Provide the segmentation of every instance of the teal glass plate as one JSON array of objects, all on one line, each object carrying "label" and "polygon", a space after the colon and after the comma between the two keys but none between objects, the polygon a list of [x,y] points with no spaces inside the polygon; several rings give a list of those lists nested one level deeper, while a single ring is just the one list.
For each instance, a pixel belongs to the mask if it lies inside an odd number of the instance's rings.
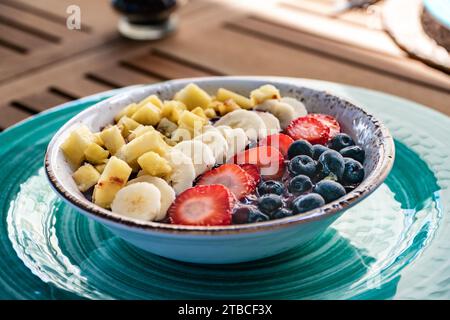
[{"label": "teal glass plate", "polygon": [[396,158],[393,170],[383,185],[368,198],[347,212],[325,232],[308,244],[267,259],[238,265],[213,266],[197,265],[171,261],[140,250],[117,238],[99,224],[76,213],[57,198],[50,188],[44,175],[43,158],[48,142],[59,127],[81,110],[118,92],[108,92],[69,103],[21,123],[0,134],[0,299],[279,299],[450,299],[450,200],[449,191],[450,169],[450,118],[410,101],[368,90],[325,82],[300,80],[305,85],[334,92],[364,107],[385,122],[395,138]]}]

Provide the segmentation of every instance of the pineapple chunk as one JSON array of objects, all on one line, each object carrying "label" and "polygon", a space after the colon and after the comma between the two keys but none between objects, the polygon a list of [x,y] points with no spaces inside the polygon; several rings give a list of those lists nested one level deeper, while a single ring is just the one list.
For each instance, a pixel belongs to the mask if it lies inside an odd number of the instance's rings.
[{"label": "pineapple chunk", "polygon": [[125,161],[129,164],[133,164],[141,155],[150,151],[153,151],[161,155],[165,154],[169,147],[165,141],[162,138],[161,134],[156,131],[148,132],[134,139],[126,145],[125,145],[121,151],[121,155]]},{"label": "pineapple chunk", "polygon": [[181,90],[175,94],[174,99],[183,102],[190,111],[196,107],[200,107],[205,108],[210,104],[212,100],[211,96],[195,84],[191,83],[185,87]]},{"label": "pineapple chunk", "polygon": [[146,133],[150,132],[154,132],[157,130],[152,126],[148,126],[140,125],[135,129],[134,129],[128,137],[128,141],[131,141],[140,136]]},{"label": "pineapple chunk", "polygon": [[184,111],[181,116],[178,122],[179,127],[186,129],[188,129],[191,133],[195,133],[193,132],[198,131],[209,121],[189,111]]},{"label": "pineapple chunk", "polygon": [[100,174],[103,173],[103,172],[105,168],[107,163],[103,163],[105,164],[96,165],[95,168]]},{"label": "pineapple chunk", "polygon": [[98,205],[104,208],[109,208],[116,194],[121,188],[125,186],[127,182],[132,171],[129,165],[125,162],[113,156],[109,160],[103,172],[100,177],[98,182],[95,186],[93,196],[93,202]]},{"label": "pineapple chunk", "polygon": [[88,190],[95,185],[98,181],[100,177],[100,173],[90,164],[85,164],[79,168],[74,172],[72,176],[78,188],[81,192],[84,192]]},{"label": "pineapple chunk", "polygon": [[164,101],[164,103],[163,107],[161,111],[161,116],[167,118],[171,121],[175,123],[177,123],[183,111],[187,110],[187,109],[183,102],[171,100],[173,101]]},{"label": "pineapple chunk", "polygon": [[275,86],[271,85],[264,85],[254,90],[250,93],[251,101],[256,105],[270,99],[280,99],[281,97],[279,91]]},{"label": "pineapple chunk", "polygon": [[100,136],[109,152],[113,155],[124,145],[125,145],[125,141],[121,134],[121,133],[120,129],[116,126],[112,126],[108,128],[107,128],[102,131]]},{"label": "pineapple chunk", "polygon": [[138,162],[141,168],[150,175],[153,176],[163,177],[164,176],[171,173],[172,169],[169,163],[166,159],[162,157],[158,154],[152,151],[151,151],[144,154],[138,158]]},{"label": "pineapple chunk", "polygon": [[115,121],[117,122],[124,116],[132,117],[135,112],[139,109],[139,105],[135,103],[133,103],[127,106],[118,113],[115,117]]},{"label": "pineapple chunk", "polygon": [[84,153],[87,161],[93,164],[102,164],[108,158],[109,154],[109,152],[101,147],[97,144],[95,143],[91,143],[85,151]]},{"label": "pineapple chunk", "polygon": [[202,109],[201,107],[197,107],[195,108],[191,111],[191,112],[196,115],[203,118],[203,119],[208,120],[210,119],[206,116],[205,111],[207,109]]},{"label": "pineapple chunk", "polygon": [[221,105],[219,107],[219,112],[221,116],[233,111],[236,110],[240,109],[239,105],[233,100],[232,99],[228,99]]},{"label": "pineapple chunk", "polygon": [[223,102],[227,101],[227,100],[231,99],[238,105],[242,108],[246,109],[250,109],[253,108],[254,104],[253,104],[252,100],[246,97],[229,90],[222,88],[220,88],[217,92],[217,100]]},{"label": "pineapple chunk", "polygon": [[101,138],[101,132],[97,132],[93,134],[93,142],[102,147],[104,147],[104,143],[102,139]]},{"label": "pineapple chunk", "polygon": [[127,116],[123,116],[119,121],[117,124],[118,126],[121,130],[122,136],[125,138],[127,138],[131,132],[137,128],[140,124],[134,120]]},{"label": "pineapple chunk", "polygon": [[204,110],[205,115],[210,119],[213,118],[217,117],[217,113],[216,113],[215,109],[211,108],[208,108]]},{"label": "pineapple chunk", "polygon": [[62,143],[61,148],[66,158],[70,163],[78,168],[81,165],[85,158],[84,152],[88,147],[94,140],[94,136],[87,126],[81,125],[70,133],[69,137]]},{"label": "pineapple chunk", "polygon": [[145,105],[150,102],[151,103],[160,109],[163,107],[163,104],[161,100],[155,95],[150,95],[150,96],[146,98],[140,102],[139,101],[139,105],[138,103],[139,108]]},{"label": "pineapple chunk", "polygon": [[162,118],[160,122],[157,127],[157,130],[166,136],[170,136],[172,132],[176,130],[178,128],[177,124],[173,122],[166,118]]},{"label": "pineapple chunk", "polygon": [[161,111],[158,107],[153,104],[149,102],[148,103],[144,105],[137,110],[131,118],[141,124],[147,125],[151,125],[153,126],[158,124],[158,123],[161,119]]}]

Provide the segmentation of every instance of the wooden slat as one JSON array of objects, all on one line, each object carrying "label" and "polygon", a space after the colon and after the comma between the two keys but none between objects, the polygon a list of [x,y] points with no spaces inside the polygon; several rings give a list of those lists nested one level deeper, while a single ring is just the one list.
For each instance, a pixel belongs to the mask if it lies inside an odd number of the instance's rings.
[{"label": "wooden slat", "polygon": [[109,90],[115,88],[112,86],[106,85],[102,83],[89,79],[85,78],[77,78],[71,77],[57,83],[52,87],[57,89],[62,92],[66,93],[71,96],[78,98],[87,96],[104,91]]},{"label": "wooden slat", "polygon": [[45,91],[33,94],[22,97],[20,99],[14,100],[13,104],[17,104],[36,112],[40,112],[55,106],[66,102],[70,100],[70,99],[61,96],[56,94],[49,91]]},{"label": "wooden slat", "polygon": [[51,45],[51,42],[45,40],[41,38],[22,31],[13,27],[6,25],[0,23],[0,38],[5,40],[17,46],[23,47],[28,51],[33,51],[38,49],[44,47]]},{"label": "wooden slat", "polygon": [[15,107],[8,105],[4,105],[6,106],[0,106],[1,115],[0,118],[0,129],[5,129],[14,124],[22,120],[27,118],[33,114],[30,113],[22,110]]},{"label": "wooden slat", "polygon": [[144,84],[156,82],[161,80],[158,78],[152,77],[129,69],[121,65],[109,65],[111,66],[102,67],[92,71],[88,73],[92,78],[96,78],[106,83],[108,82],[117,87],[121,87],[138,84]]}]

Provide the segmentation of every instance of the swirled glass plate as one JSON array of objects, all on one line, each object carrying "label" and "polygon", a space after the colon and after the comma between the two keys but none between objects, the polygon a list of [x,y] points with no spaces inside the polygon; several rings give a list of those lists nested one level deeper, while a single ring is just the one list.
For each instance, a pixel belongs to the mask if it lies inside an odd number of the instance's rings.
[{"label": "swirled glass plate", "polygon": [[384,121],[391,131],[396,140],[396,160],[393,170],[383,185],[370,197],[346,213],[324,233],[306,245],[264,260],[235,265],[203,266],[172,261],[148,253],[134,247],[114,236],[99,224],[76,213],[57,198],[48,185],[43,171],[43,158],[47,144],[57,129],[79,111],[118,92],[109,92],[72,102],[21,123],[0,134],[0,280],[0,298],[5,299],[225,299],[371,299],[450,298],[450,197],[449,192],[450,168],[450,118],[409,101],[369,90],[319,81],[296,80],[308,86],[327,90],[343,96],[364,107]]}]

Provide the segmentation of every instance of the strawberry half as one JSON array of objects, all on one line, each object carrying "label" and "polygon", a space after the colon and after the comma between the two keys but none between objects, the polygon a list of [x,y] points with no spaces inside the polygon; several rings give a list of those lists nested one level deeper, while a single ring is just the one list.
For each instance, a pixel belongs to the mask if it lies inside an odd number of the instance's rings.
[{"label": "strawberry half", "polygon": [[241,167],[235,164],[224,164],[203,174],[197,181],[197,185],[215,185],[219,184],[223,185],[229,189],[234,195],[237,199],[241,199],[255,190],[256,186],[252,177],[245,172]]},{"label": "strawberry half", "polygon": [[190,188],[179,194],[175,201],[171,206],[168,211],[170,222],[174,224],[201,226],[210,226],[227,225],[231,224],[232,218],[232,211],[234,204],[234,197],[228,189],[222,185],[211,185],[205,186],[203,185]]},{"label": "strawberry half", "polygon": [[252,164],[241,164],[240,167],[253,179],[255,186],[258,185],[261,180],[261,176],[259,170],[259,169],[256,165]]},{"label": "strawberry half", "polygon": [[307,116],[303,116],[293,120],[286,129],[286,133],[295,140],[301,140],[301,139],[309,141],[312,144],[325,144],[329,140],[330,136],[330,128],[326,126],[320,121],[316,119]]},{"label": "strawberry half", "polygon": [[271,146],[278,149],[282,154],[285,158],[287,156],[287,152],[289,148],[289,147],[294,141],[292,138],[285,134],[279,133],[281,134],[274,134],[270,135],[263,139],[259,142],[259,146]]},{"label": "strawberry half", "polygon": [[284,172],[284,158],[278,149],[268,146],[259,146],[244,151],[236,155],[233,159],[234,162],[240,164],[254,164],[260,169],[260,173],[263,179],[278,179],[282,177]]},{"label": "strawberry half", "polygon": [[336,134],[340,133],[340,126],[337,120],[333,117],[329,115],[324,114],[312,113],[313,114],[308,114],[306,117],[317,119],[330,129],[330,138],[334,137]]}]

